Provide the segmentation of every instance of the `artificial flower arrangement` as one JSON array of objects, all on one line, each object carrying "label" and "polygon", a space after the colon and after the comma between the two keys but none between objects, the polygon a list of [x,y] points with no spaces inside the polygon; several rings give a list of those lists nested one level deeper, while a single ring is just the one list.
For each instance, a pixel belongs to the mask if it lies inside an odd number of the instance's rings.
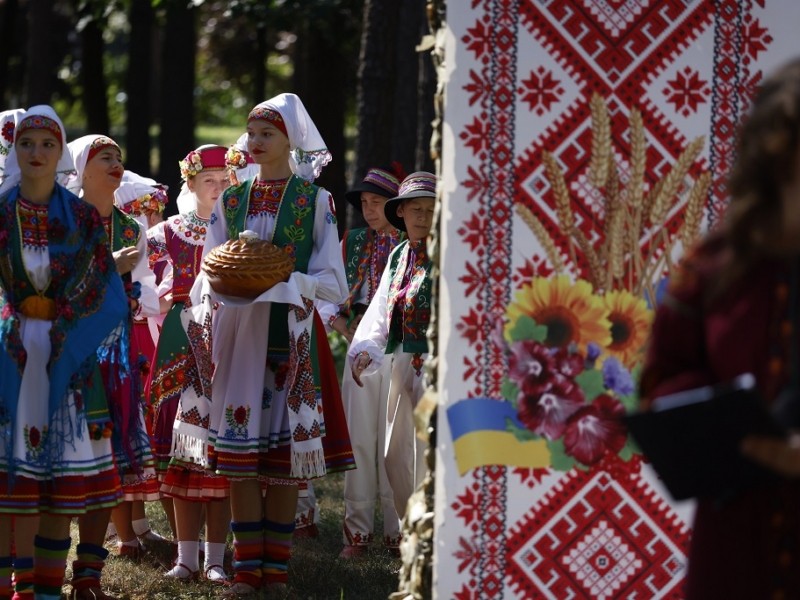
[{"label": "artificial flower arrangement", "polygon": [[164,211],[166,203],[168,199],[166,191],[160,188],[155,188],[154,192],[146,194],[128,203],[123,209],[126,213],[136,215],[142,215],[152,213],[159,213]]},{"label": "artificial flower arrangement", "polygon": [[502,388],[503,397],[513,405],[523,428],[510,421],[507,428],[520,440],[545,439],[551,458],[551,467],[557,470],[598,466],[608,470],[638,468],[637,450],[619,417],[636,404],[635,380],[652,314],[645,301],[624,290],[602,295],[595,293],[590,283],[581,279],[573,282],[567,274],[549,278],[536,278],[521,288],[507,310],[507,320],[497,342],[507,351],[509,369]]},{"label": "artificial flower arrangement", "polygon": [[188,178],[193,177],[203,170],[203,166],[201,154],[194,150],[189,153],[185,159],[179,161],[179,165],[181,176],[184,181],[188,180]]},{"label": "artificial flower arrangement", "polygon": [[[505,400],[511,403],[523,428],[509,420],[508,428],[519,440],[544,439],[550,452],[552,469],[600,468],[616,472],[638,473],[641,458],[620,417],[637,405],[636,383],[653,317],[656,283],[670,272],[673,247],[679,239],[686,249],[698,236],[711,177],[707,171],[697,174],[689,190],[684,183],[703,146],[702,136],[691,142],[663,178],[645,190],[646,152],[642,115],[634,108],[630,113],[630,155],[625,183],[614,159],[607,105],[598,94],[591,101],[593,139],[588,178],[602,197],[602,239],[593,244],[575,222],[570,194],[561,168],[552,153],[542,152],[545,173],[554,195],[561,243],[568,257],[567,262],[549,232],[528,207],[517,203],[516,210],[542,246],[555,273],[552,277],[537,277],[520,287],[506,311],[506,320],[494,341],[506,352],[509,369],[501,390]],[[683,218],[680,230],[672,233],[665,226],[667,215],[677,213]],[[584,260],[579,263],[575,247],[581,250]]]},{"label": "artificial flower arrangement", "polygon": [[241,169],[246,167],[248,163],[246,154],[234,145],[230,145],[226,152],[225,159],[226,167],[230,169]]}]

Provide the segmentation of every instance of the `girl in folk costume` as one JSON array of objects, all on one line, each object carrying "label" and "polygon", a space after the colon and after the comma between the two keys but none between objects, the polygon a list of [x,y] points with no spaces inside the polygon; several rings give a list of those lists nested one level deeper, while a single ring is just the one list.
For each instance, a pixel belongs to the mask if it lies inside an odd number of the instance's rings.
[{"label": "girl in folk costume", "polygon": [[[176,423],[176,435],[184,435],[193,459],[230,478],[235,577],[228,596],[253,593],[260,587],[285,588],[297,499],[297,481],[322,476],[326,471],[353,468],[352,457],[340,403],[329,403],[327,394],[323,410],[322,386],[339,391],[323,325],[313,306],[316,298],[339,304],[346,298],[346,285],[332,200],[328,191],[311,184],[331,157],[298,96],[282,94],[255,107],[247,117],[248,150],[260,168],[260,175],[224,192],[213,213],[204,253],[248,230],[282,248],[295,259],[295,269],[287,282],[279,283],[252,301],[215,294],[205,274],[199,276],[191,292],[193,307],[184,316],[199,367],[197,388],[209,395],[209,432]],[[262,497],[262,478],[268,478],[266,496]]]},{"label": "girl in folk costume", "polygon": [[225,582],[226,576],[222,566],[230,520],[229,490],[227,478],[209,472],[200,465],[183,459],[181,452],[171,459],[174,444],[173,435],[176,419],[190,419],[195,413],[194,404],[196,396],[188,393],[196,376],[193,372],[197,365],[190,359],[189,342],[181,324],[180,313],[188,302],[188,293],[200,269],[203,249],[215,202],[228,184],[224,146],[206,145],[191,152],[179,163],[184,184],[177,202],[180,213],[148,231],[151,260],[156,264],[165,260],[169,265],[162,292],[171,304],[159,340],[150,393],[156,406],[155,437],[159,473],[162,480],[162,493],[172,499],[178,544],[178,555],[175,565],[166,576],[182,579],[196,578],[199,570],[199,536],[205,507],[206,533],[204,575],[209,580],[220,583]]},{"label": "girl in folk costume", "polygon": [[[313,487],[309,481],[298,481],[298,501],[296,511],[294,537],[317,537],[319,533],[316,524],[319,519]],[[229,172],[231,185],[239,185],[247,180],[257,176],[260,171],[260,166],[256,164],[247,149],[247,133],[243,133],[239,138],[236,143],[230,146],[226,154],[226,162]]]},{"label": "girl in folk costume", "polygon": [[[400,526],[383,459],[387,402],[391,361],[385,361],[381,367],[362,376],[363,387],[357,386],[351,376],[345,377],[342,386],[343,400],[358,469],[346,473],[344,486],[345,514],[343,528],[345,545],[340,558],[354,558],[364,553],[372,540],[375,500],[379,495],[383,516],[383,543],[394,552],[399,550]],[[398,194],[399,180],[394,171],[372,167],[362,181],[346,193],[347,200],[363,214],[367,227],[347,231],[341,244],[350,293],[342,306],[328,305],[319,309],[329,326],[351,341],[360,321],[376,292],[390,253],[405,235],[387,220],[384,211],[385,202]],[[351,370],[351,361],[346,357],[345,374]]]},{"label": "girl in folk costume", "polygon": [[[100,355],[100,369],[108,396],[111,413],[112,436],[117,466],[122,471],[127,500],[156,496],[157,490],[152,453],[144,422],[142,378],[138,362],[138,351],[134,346],[131,332],[133,318],[137,315],[159,314],[159,307],[154,276],[148,265],[146,257],[146,236],[140,224],[114,206],[114,192],[119,187],[123,172],[121,151],[117,143],[107,136],[91,134],[68,143],[76,174],[67,185],[100,213],[117,269],[123,280],[129,298],[130,320],[123,337],[131,364],[131,371],[121,380],[107,370],[108,356]],[[80,542],[77,549],[77,559],[73,564],[73,588],[77,598],[105,598],[99,580],[104,561],[108,553],[102,546],[109,518],[107,513],[96,512],[79,517]],[[131,526],[131,504],[127,501],[110,513],[122,544],[121,553],[135,557],[139,555],[140,544]]]},{"label": "girl in folk costume", "polygon": [[413,411],[422,396],[424,385],[422,367],[427,354],[427,332],[431,307],[431,276],[432,262],[427,253],[426,242],[432,226],[436,188],[436,176],[426,172],[416,172],[405,178],[399,188],[399,195],[387,201],[384,208],[386,218],[392,225],[406,232],[407,238],[392,252],[376,292],[356,331],[348,353],[353,380],[359,386],[365,385],[360,376],[381,370],[385,362],[391,362],[391,368],[386,415],[385,470],[393,494],[396,512],[400,518],[404,516],[408,499],[425,475],[424,452],[426,444],[415,435]]},{"label": "girl in folk costume", "polygon": [[12,514],[14,518],[15,554],[13,561],[15,598],[60,599],[69,544],[69,523],[73,516],[98,512],[104,514],[121,499],[121,476],[116,466],[109,429],[96,427],[109,421],[109,409],[98,360],[104,356],[106,372],[122,379],[130,370],[124,337],[129,313],[128,299],[116,268],[98,212],[56,183],[57,170],[72,169],[63,125],[50,106],[35,106],[19,116],[13,144],[5,162],[5,178],[0,191],[0,425],[3,433],[0,439],[0,597],[10,597]]},{"label": "girl in folk costume", "polygon": [[[159,222],[168,199],[165,189],[153,180],[127,170],[123,173],[121,185],[114,191],[114,203],[119,210],[136,220],[144,231]],[[124,488],[126,502],[118,508],[112,518],[107,534],[116,535],[116,530],[113,521],[121,519],[129,523],[133,532],[145,547],[148,543],[165,541],[163,537],[152,531],[144,509],[144,502],[160,499],[157,482],[149,479],[127,485]],[[133,317],[132,340],[131,348],[142,377],[146,429],[152,445],[152,408],[149,403],[149,375],[155,352],[158,330],[155,322],[160,320],[157,316],[137,314]],[[126,545],[119,539],[119,553],[124,556],[135,557],[139,554],[140,547],[132,544]],[[166,311],[167,307],[160,306],[160,310]]]},{"label": "girl in folk costume", "polygon": [[[123,175],[120,187],[114,192],[115,204],[121,211],[135,219],[146,232],[152,227],[163,221],[163,214],[168,198],[166,188],[152,179],[143,177],[126,169]],[[143,372],[149,374],[159,334],[159,327],[163,321],[162,315],[144,317],[139,315],[134,318],[133,336],[139,352],[139,361],[143,363]],[[155,276],[156,285],[160,284],[163,278],[163,272],[167,262],[161,260],[156,271],[155,265],[149,263]],[[159,295],[159,307],[163,314],[169,309],[169,305]],[[145,398],[150,399],[147,387],[150,377],[146,377]],[[151,417],[148,410],[146,417]],[[152,427],[148,422],[148,430]]]}]

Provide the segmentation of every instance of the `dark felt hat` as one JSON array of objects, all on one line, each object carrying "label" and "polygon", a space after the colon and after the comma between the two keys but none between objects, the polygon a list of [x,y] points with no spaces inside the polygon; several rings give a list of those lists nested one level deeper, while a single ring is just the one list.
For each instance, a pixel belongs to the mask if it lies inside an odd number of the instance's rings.
[{"label": "dark felt hat", "polygon": [[380,168],[371,168],[367,173],[361,182],[345,193],[346,200],[359,210],[361,210],[361,192],[370,192],[388,198],[395,196],[398,192],[399,182],[398,178],[391,172]]},{"label": "dark felt hat", "polygon": [[405,225],[403,219],[397,215],[397,210],[401,203],[405,200],[416,198],[435,198],[437,181],[436,176],[429,172],[419,171],[411,174],[406,177],[399,186],[398,195],[390,199],[385,203],[384,208],[385,215],[388,221],[396,228],[402,231],[406,231]]}]

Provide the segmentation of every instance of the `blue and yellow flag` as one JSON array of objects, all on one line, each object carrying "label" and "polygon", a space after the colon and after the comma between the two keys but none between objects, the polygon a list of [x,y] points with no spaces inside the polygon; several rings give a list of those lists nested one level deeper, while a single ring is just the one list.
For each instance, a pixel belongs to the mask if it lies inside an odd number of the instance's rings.
[{"label": "blue and yellow flag", "polygon": [[550,467],[550,453],[544,439],[520,441],[509,429],[508,424],[509,419],[517,428],[525,428],[517,416],[515,409],[507,402],[483,397],[466,399],[455,403],[447,409],[447,415],[453,439],[456,461],[461,475],[477,467],[496,465],[536,468]]}]

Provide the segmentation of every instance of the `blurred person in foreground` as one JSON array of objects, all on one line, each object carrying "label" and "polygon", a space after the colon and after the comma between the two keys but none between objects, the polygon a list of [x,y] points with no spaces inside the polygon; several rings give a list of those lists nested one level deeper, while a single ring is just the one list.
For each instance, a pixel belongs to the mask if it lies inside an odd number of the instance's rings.
[{"label": "blurred person in foreground", "polygon": [[[726,381],[746,372],[755,375],[760,396],[771,408],[779,399],[796,398],[800,387],[798,300],[800,289],[800,60],[794,60],[763,81],[758,90],[750,114],[740,131],[737,159],[730,174],[729,187],[731,199],[724,223],[689,252],[673,277],[657,313],[640,386],[645,407],[657,396]],[[748,436],[741,444],[744,455],[780,475],[773,483],[751,486],[719,498],[699,498],[693,529],[686,588],[687,600],[771,598],[800,598],[800,448],[796,432],[787,439]]]}]

